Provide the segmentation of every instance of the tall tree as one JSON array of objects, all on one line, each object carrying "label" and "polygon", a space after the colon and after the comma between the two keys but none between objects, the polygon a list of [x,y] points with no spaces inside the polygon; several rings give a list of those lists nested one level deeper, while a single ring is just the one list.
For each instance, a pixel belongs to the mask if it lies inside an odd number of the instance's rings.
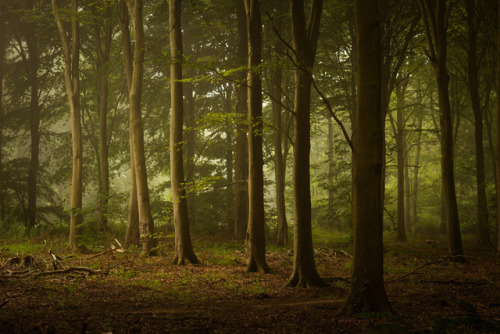
[{"label": "tall tree", "polygon": [[407,187],[405,184],[405,156],[407,156],[406,147],[406,130],[404,108],[404,96],[408,82],[408,78],[403,76],[399,78],[399,82],[396,84],[397,110],[397,117],[395,133],[396,139],[397,163],[398,176],[397,181],[397,214],[398,218],[397,229],[397,240],[401,242],[407,242],[406,231],[406,225],[410,223],[406,218],[406,213],[408,209],[405,202],[405,191]]},{"label": "tall tree", "polygon": [[320,277],[316,269],[313,248],[311,224],[310,161],[310,111],[312,76],[312,71],[315,59],[323,0],[312,0],[309,16],[306,24],[304,9],[304,0],[290,0],[294,61],[296,65],[295,72],[294,134],[293,161],[293,186],[294,208],[294,244],[293,271],[287,285],[305,287],[326,285]]},{"label": "tall tree", "polygon": [[98,212],[99,222],[102,229],[108,229],[107,216],[109,192],[109,156],[107,123],[110,67],[109,63],[111,46],[113,34],[112,9],[113,7],[109,4],[105,4],[103,9],[94,7],[94,11],[102,11],[102,18],[96,15],[94,26],[96,56],[97,86],[97,101],[99,124],[99,177]]},{"label": "tall tree", "polygon": [[[245,120],[247,116],[247,99],[246,72],[242,70],[236,74],[237,81],[241,83],[236,86],[237,103],[236,104],[236,112],[238,123],[236,138],[235,153],[235,220],[234,235],[236,239],[241,240],[245,239],[248,219],[248,187],[247,183],[248,173],[247,153],[248,148],[247,141],[247,124]],[[245,62],[248,52],[245,9],[243,1],[239,0],[234,0],[237,18],[238,42],[237,54],[238,66],[242,67],[246,66]]]},{"label": "tall tree", "polygon": [[[277,226],[277,246],[285,246],[288,242],[288,227],[286,215],[285,196],[285,171],[282,148],[282,104],[283,68],[280,63],[285,50],[282,42],[278,40],[274,46],[274,49],[277,55],[275,58],[276,64],[272,74],[270,92],[272,96],[273,124],[273,141],[275,170],[276,204]],[[282,30],[283,23],[282,22],[283,4],[284,0],[276,0],[276,7],[277,17],[275,29],[279,32]]]},{"label": "tall tree", "polygon": [[79,62],[79,51],[80,47],[79,32],[78,7],[78,0],[71,0],[71,44],[62,20],[59,14],[59,10],[57,0],[52,0],[52,5],[53,13],[62,44],[64,67],[64,74],[66,90],[70,108],[71,120],[72,142],[72,179],[71,198],[70,202],[71,206],[71,218],[70,225],[69,242],[68,246],[70,250],[75,251],[78,249],[77,240],[78,230],[82,222],[82,195],[83,191],[82,174],[82,155],[80,95]]},{"label": "tall tree", "polygon": [[477,46],[478,26],[479,22],[478,15],[476,11],[476,0],[465,1],[467,15],[468,37],[468,46],[467,50],[468,56],[468,66],[467,64],[469,89],[474,117],[474,124],[476,164],[477,210],[477,218],[479,237],[479,243],[484,246],[488,245],[490,241],[488,226],[489,222],[486,192],[485,167],[484,157],[483,134],[483,110],[482,112],[479,90],[479,79],[478,75],[479,65],[477,61]]},{"label": "tall tree", "polygon": [[498,0],[498,14],[497,41],[497,47],[496,70],[496,113],[497,124],[496,145],[496,157],[495,155],[497,181],[496,182],[497,198],[496,196],[497,204],[497,219],[496,223],[497,235],[497,254],[500,253],[500,190],[499,192],[500,186],[500,0]]},{"label": "tall tree", "polygon": [[428,47],[425,51],[435,73],[438,90],[438,100],[440,115],[440,129],[441,167],[443,191],[446,214],[446,222],[447,230],[449,255],[454,256],[463,255],[463,248],[460,227],[455,185],[453,142],[453,126],[452,115],[449,92],[449,76],[447,68],[447,29],[452,1],[442,0],[433,1],[431,0],[417,0],[421,14],[423,24]]},{"label": "tall tree", "polygon": [[174,263],[179,264],[184,264],[186,260],[194,264],[199,262],[193,250],[190,235],[186,191],[184,184],[183,157],[183,94],[182,71],[183,50],[182,43],[181,16],[181,0],[169,0],[169,16],[170,50],[171,59],[170,72],[171,106],[170,125],[170,163],[172,195],[175,235],[175,252]]},{"label": "tall tree", "polygon": [[378,1],[366,0],[355,0],[355,7],[357,54],[357,102],[355,124],[357,138],[354,142],[353,211],[354,243],[353,264],[351,286],[346,301],[339,312],[341,316],[365,311],[391,313],[392,311],[388,301],[383,282],[383,241],[382,233],[383,223],[382,172],[384,145],[382,114],[381,54],[380,25]]},{"label": "tall tree", "polygon": [[[125,241],[125,246],[134,245],[139,245],[140,241],[139,222],[137,187],[134,156],[133,143],[133,129],[132,114],[130,114],[129,127],[129,141],[130,163],[130,187],[129,194],[128,217],[128,224],[126,232]],[[120,0],[117,6],[120,19],[120,25],[122,36],[122,50],[124,67],[127,83],[127,88],[130,95],[131,85],[132,87],[132,74],[133,70],[132,57],[132,51],[130,42],[129,15],[125,0]]]},{"label": "tall tree", "polygon": [[3,174],[3,131],[4,125],[3,94],[4,96],[3,87],[4,72],[5,54],[6,47],[5,28],[5,22],[4,15],[2,12],[0,15],[0,218],[2,221],[5,216],[5,209],[4,190],[3,183],[4,179]]},{"label": "tall tree", "polygon": [[262,141],[263,130],[262,109],[262,83],[259,72],[261,68],[262,38],[262,28],[260,8],[258,0],[245,0],[246,19],[247,23],[248,53],[248,75],[247,79],[248,89],[248,130],[249,134],[248,139],[249,163],[248,191],[249,205],[247,235],[248,257],[247,272],[268,272],[269,269],[265,260],[265,226],[264,203],[264,188]]},{"label": "tall tree", "polygon": [[143,83],[145,42],[144,37],[143,14],[143,0],[126,0],[127,6],[132,20],[135,36],[133,67],[129,94],[130,118],[132,130],[133,144],[133,154],[137,191],[140,238],[142,246],[142,256],[154,255],[156,252],[157,239],[153,238],[154,230],[154,223],[151,212],[150,200],[147,175],[144,145],[144,134],[141,109]]},{"label": "tall tree", "polygon": [[[28,58],[25,62],[27,76],[30,88],[29,122],[31,143],[30,150],[30,163],[28,171],[28,197],[27,220],[27,230],[31,229],[35,226],[37,218],[37,181],[39,166],[40,130],[39,132],[40,122],[40,112],[41,107],[39,103],[39,85],[38,81],[39,57],[38,45],[36,31],[36,23],[31,20],[24,23],[26,45],[28,53]],[[36,4],[34,0],[30,0],[25,3],[27,11],[36,11]]]}]

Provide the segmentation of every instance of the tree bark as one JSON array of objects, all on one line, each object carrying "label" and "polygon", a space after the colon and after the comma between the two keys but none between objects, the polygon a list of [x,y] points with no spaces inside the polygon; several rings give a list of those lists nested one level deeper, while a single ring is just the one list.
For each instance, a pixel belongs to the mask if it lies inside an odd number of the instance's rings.
[{"label": "tree bark", "polygon": [[258,0],[245,0],[245,6],[247,22],[248,54],[248,74],[247,78],[248,90],[248,130],[249,134],[248,139],[249,162],[248,193],[249,205],[247,234],[246,239],[248,250],[247,272],[268,272],[269,269],[265,259],[265,225],[264,202],[264,188],[262,141],[263,130],[262,109],[262,83],[258,71],[260,71],[262,46],[262,29],[260,9]]},{"label": "tree bark", "polygon": [[357,137],[354,143],[354,181],[353,207],[354,243],[353,266],[351,285],[347,299],[343,306],[339,311],[339,315],[347,315],[360,312],[373,312],[392,313],[384,287],[383,274],[383,242],[382,231],[383,225],[382,172],[384,144],[382,114],[381,61],[380,25],[377,1],[367,0],[355,0],[356,33],[358,51],[357,72],[358,91],[355,126]]},{"label": "tree bark", "polygon": [[397,183],[397,215],[398,219],[397,228],[397,241],[402,242],[407,242],[406,229],[406,225],[410,223],[406,218],[406,210],[408,209],[405,204],[405,156],[407,155],[405,142],[406,138],[405,131],[406,131],[404,109],[404,96],[408,79],[400,76],[398,84],[396,86],[396,91],[397,105],[396,109],[397,115],[396,140],[397,162],[397,176],[398,174]]},{"label": "tree bark", "polygon": [[3,179],[4,181],[3,172],[3,129],[4,125],[3,94],[4,62],[5,64],[5,51],[6,47],[5,38],[5,26],[4,19],[0,14],[0,219],[2,219],[2,224],[3,226],[5,215],[5,203],[4,196]]},{"label": "tree bark", "polygon": [[[129,194],[128,217],[128,224],[125,237],[125,246],[135,245],[140,246],[139,218],[138,207],[137,191],[133,142],[133,131],[131,113],[129,116],[129,141],[130,163],[130,185]],[[131,90],[133,69],[132,60],[132,52],[130,44],[129,15],[125,0],[120,0],[117,6],[120,19],[120,24],[122,36],[122,51],[125,74],[127,82],[127,88],[129,95]]]},{"label": "tree bark", "polygon": [[[107,218],[108,212],[109,184],[109,161],[107,133],[108,98],[109,84],[109,57],[110,53],[113,29],[111,20],[112,16],[111,5],[106,5],[103,18],[97,21],[95,27],[95,44],[97,56],[96,59],[97,83],[97,100],[99,123],[99,177],[98,210],[99,224],[104,230],[108,230],[108,222]],[[101,36],[101,25],[104,24],[104,36]],[[101,41],[101,37],[104,37],[104,49]]]},{"label": "tree bark", "polygon": [[77,240],[79,233],[79,228],[82,222],[82,192],[83,188],[82,179],[82,152],[81,129],[80,91],[79,70],[79,50],[80,46],[79,33],[79,22],[77,17],[78,5],[78,0],[71,0],[71,11],[73,15],[71,17],[71,46],[68,38],[64,25],[60,18],[57,4],[57,0],[52,0],[53,13],[61,40],[64,58],[64,74],[66,90],[69,102],[71,119],[72,143],[72,178],[71,197],[70,201],[71,207],[71,215],[68,248],[72,251],[77,251],[78,247]]},{"label": "tree bark", "polygon": [[144,64],[144,49],[145,45],[144,38],[143,15],[143,0],[126,0],[129,12],[132,18],[135,36],[133,67],[129,95],[130,114],[133,142],[133,154],[137,191],[138,212],[139,222],[140,238],[142,246],[141,256],[155,255],[156,251],[157,239],[153,238],[154,230],[154,223],[151,212],[144,145],[144,134],[141,110]]},{"label": "tree bark", "polygon": [[497,48],[496,71],[496,106],[497,112],[496,117],[497,123],[496,146],[496,171],[497,179],[496,183],[497,217],[496,223],[497,237],[497,252],[500,253],[500,0],[498,2],[498,13],[497,42]]},{"label": "tree bark", "polygon": [[310,111],[312,76],[312,69],[314,64],[319,33],[319,25],[323,4],[323,0],[312,0],[309,18],[306,25],[304,10],[304,2],[300,0],[290,0],[294,60],[296,64],[295,73],[294,121],[293,172],[294,220],[294,244],[293,271],[287,283],[288,286],[310,287],[315,286],[323,286],[327,284],[320,278],[315,265],[312,236],[311,223],[310,165]]},{"label": "tree bark", "polygon": [[448,247],[449,255],[454,256],[458,256],[463,255],[463,248],[460,228],[459,217],[455,186],[453,142],[453,126],[449,93],[449,75],[447,69],[447,28],[451,1],[436,1],[436,8],[431,8],[431,2],[428,0],[418,0],[428,46],[427,55],[433,67],[436,76],[438,95],[438,102],[440,113],[440,128],[441,166],[443,190],[446,214],[446,222],[448,241]]},{"label": "tree bark", "polygon": [[[30,88],[30,96],[29,119],[31,143],[30,154],[31,155],[28,173],[28,193],[27,224],[26,228],[28,232],[35,227],[37,219],[37,179],[39,167],[39,157],[40,135],[39,129],[40,123],[40,108],[38,94],[38,76],[39,58],[35,24],[29,21],[26,25],[26,42],[29,58],[26,70]],[[33,10],[35,7],[35,2],[31,0],[27,3],[28,7],[27,10]]]},{"label": "tree bark", "polygon": [[[226,202],[226,226],[228,232],[234,233],[234,205],[233,201],[234,197],[233,186],[233,152],[232,148],[233,140],[233,129],[231,124],[228,124],[225,129],[226,139],[225,166],[226,164],[226,179],[227,185],[226,189],[227,193]],[[224,95],[225,112],[230,115],[232,111],[232,89],[231,85],[225,85],[225,97]]]},{"label": "tree bark", "polygon": [[184,185],[183,156],[183,110],[182,67],[183,49],[182,44],[181,21],[181,0],[169,0],[169,7],[170,53],[171,57],[170,74],[171,104],[170,127],[170,159],[171,181],[173,208],[175,236],[175,250],[174,263],[179,264],[184,264],[186,260],[194,264],[199,263],[191,244],[186,193]]},{"label": "tree bark", "polygon": [[478,66],[477,61],[477,29],[475,4],[474,0],[465,1],[467,14],[468,34],[468,70],[469,88],[474,116],[474,124],[476,163],[477,209],[477,217],[479,244],[484,247],[490,244],[489,231],[488,226],[489,222],[487,201],[486,194],[485,166],[484,157],[483,134],[483,116],[479,92]]},{"label": "tree bark", "polygon": [[[246,122],[247,112],[247,98],[246,75],[246,71],[239,71],[237,74],[237,81],[243,83],[236,86],[236,92],[237,98],[236,111],[238,123],[237,128],[235,155],[235,214],[234,237],[238,240],[244,240],[246,234],[248,218],[248,187],[247,183],[248,175],[248,167],[247,154],[248,156],[247,133],[248,127]],[[248,52],[245,9],[243,1],[239,0],[234,0],[235,2],[238,25],[238,49],[237,51],[238,65],[245,66],[245,62]]]}]

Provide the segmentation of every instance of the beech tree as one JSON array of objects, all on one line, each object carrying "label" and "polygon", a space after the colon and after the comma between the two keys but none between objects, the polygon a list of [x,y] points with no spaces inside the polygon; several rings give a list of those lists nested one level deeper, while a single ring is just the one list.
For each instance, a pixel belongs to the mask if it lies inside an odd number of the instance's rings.
[{"label": "beech tree", "polygon": [[[139,246],[140,241],[139,222],[137,187],[135,168],[134,152],[133,147],[133,126],[132,118],[129,116],[129,144],[130,166],[130,176],[128,214],[128,223],[125,238],[125,246],[135,245]],[[132,62],[132,51],[130,42],[129,17],[128,9],[125,0],[121,0],[117,3],[120,20],[120,25],[122,36],[122,40],[121,40],[124,70],[127,83],[127,88],[129,95],[131,90],[132,80],[133,65]]]},{"label": "beech tree", "polygon": [[179,264],[184,264],[186,260],[194,264],[199,262],[194,252],[191,244],[186,193],[184,186],[183,155],[183,102],[182,63],[183,55],[181,25],[181,0],[169,0],[169,16],[170,50],[171,61],[170,70],[171,108],[170,119],[170,163],[171,181],[175,236],[175,252],[174,263]]},{"label": "beech tree", "polygon": [[76,251],[78,247],[77,241],[78,229],[82,222],[82,193],[83,189],[82,178],[82,141],[80,99],[79,57],[80,42],[79,37],[78,0],[71,0],[71,33],[69,38],[59,13],[57,0],[52,0],[52,5],[53,13],[62,45],[64,69],[65,86],[70,108],[71,120],[72,146],[72,177],[71,198],[70,202],[71,208],[71,216],[68,248],[73,251]]},{"label": "beech tree", "polygon": [[348,315],[361,312],[375,312],[392,313],[384,287],[383,274],[383,242],[382,238],[383,222],[382,175],[384,144],[382,115],[381,44],[379,9],[377,1],[367,0],[355,0],[355,7],[357,54],[357,102],[355,119],[356,139],[354,143],[353,190],[353,227],[354,231],[353,242],[353,263],[351,284],[346,301],[339,311],[339,315]]},{"label": "beech tree", "polygon": [[326,285],[318,274],[315,266],[312,236],[311,213],[310,173],[310,112],[312,76],[312,71],[316,54],[316,50],[319,33],[319,26],[323,2],[322,0],[313,0],[307,22],[305,17],[303,0],[290,0],[294,62],[296,66],[295,74],[294,135],[293,160],[294,231],[293,272],[287,284],[289,286],[309,287]]},{"label": "beech tree", "polygon": [[144,134],[141,109],[141,102],[143,85],[144,59],[145,46],[144,39],[143,14],[143,0],[126,0],[127,7],[132,20],[135,38],[133,62],[129,60],[133,65],[129,95],[130,119],[132,131],[133,146],[133,155],[137,192],[138,211],[140,238],[142,246],[142,255],[144,256],[156,254],[157,239],[153,238],[154,230],[154,223],[151,212],[144,146]]},{"label": "beech tree", "polygon": [[248,186],[249,208],[247,237],[248,255],[247,272],[268,272],[269,269],[265,260],[265,226],[264,203],[264,190],[262,146],[263,123],[262,116],[262,84],[259,72],[260,71],[262,46],[262,28],[260,8],[258,0],[245,0],[245,5],[247,24],[248,48],[248,75],[247,79],[248,89],[248,133],[249,169]]},{"label": "beech tree", "polygon": [[[235,109],[238,119],[235,149],[235,218],[234,235],[236,239],[242,240],[245,238],[248,219],[248,187],[247,183],[248,173],[248,164],[247,157],[248,153],[247,136],[247,132],[248,128],[246,123],[247,113],[247,99],[246,72],[242,70],[237,72],[236,76],[236,80],[241,83],[236,86],[236,90],[237,100]],[[234,0],[236,10],[238,37],[237,64],[244,67],[247,60],[248,49],[245,6],[242,0]]]},{"label": "beech tree", "polygon": [[454,159],[453,148],[453,127],[449,91],[449,76],[447,68],[447,30],[452,1],[440,0],[435,1],[429,0],[417,0],[422,18],[423,25],[428,47],[425,51],[428,58],[432,65],[436,77],[437,85],[439,110],[440,114],[440,129],[441,169],[444,199],[446,214],[446,224],[447,230],[449,255],[454,256],[463,255],[463,250],[455,185]]}]

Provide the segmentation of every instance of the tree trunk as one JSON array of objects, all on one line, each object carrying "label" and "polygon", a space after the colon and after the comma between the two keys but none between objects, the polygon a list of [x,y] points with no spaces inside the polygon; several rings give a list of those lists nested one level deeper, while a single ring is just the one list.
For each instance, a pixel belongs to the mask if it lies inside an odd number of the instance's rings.
[{"label": "tree trunk", "polygon": [[398,188],[397,195],[397,240],[400,242],[407,242],[406,231],[406,226],[409,222],[404,219],[406,219],[405,196],[405,154],[406,156],[405,147],[405,126],[404,103],[404,95],[406,90],[407,78],[402,78],[400,75],[399,82],[396,86],[397,108],[397,116],[396,139],[397,163],[397,190]]},{"label": "tree trunk", "polygon": [[[185,107],[185,113],[184,124],[186,129],[185,134],[184,146],[186,155],[185,162],[186,182],[189,186],[187,194],[187,199],[188,215],[191,226],[195,225],[196,221],[196,198],[197,194],[195,184],[195,162],[196,126],[195,105],[194,84],[191,80],[184,83]],[[192,53],[191,46],[192,42],[190,39],[190,26],[188,25],[185,30],[183,43],[188,46],[187,48],[188,52],[184,51],[184,54],[189,57]],[[192,68],[191,71],[195,71]]]},{"label": "tree trunk", "polygon": [[413,173],[413,185],[411,194],[412,196],[412,217],[411,226],[416,226],[419,220],[418,217],[418,196],[419,174],[420,163],[421,143],[421,139],[423,118],[422,115],[418,115],[418,120],[417,135],[415,147],[416,147],[415,159],[415,163]]},{"label": "tree trunk", "polygon": [[157,240],[152,237],[154,233],[154,224],[151,212],[144,146],[144,134],[141,110],[141,104],[143,83],[144,61],[144,49],[145,45],[144,41],[143,12],[143,0],[126,0],[129,12],[132,18],[135,36],[133,67],[129,94],[130,114],[133,142],[133,155],[135,171],[137,191],[139,224],[140,236],[142,247],[141,256],[156,255],[156,250]]},{"label": "tree trunk", "polygon": [[380,25],[377,1],[365,0],[355,0],[356,31],[358,51],[357,74],[358,91],[355,126],[357,137],[354,143],[354,202],[353,207],[354,243],[353,268],[351,286],[345,303],[339,311],[339,315],[347,315],[360,312],[373,312],[392,313],[385,291],[383,277],[383,249],[382,230],[383,226],[382,177],[384,134],[382,118],[381,83],[381,62]]},{"label": "tree trunk", "polygon": [[496,106],[497,112],[496,117],[497,123],[496,146],[496,171],[497,179],[496,183],[497,217],[496,223],[497,237],[497,254],[500,253],[500,0],[498,2],[498,16],[497,39],[497,48],[496,71]]},{"label": "tree trunk", "polygon": [[[39,157],[40,135],[39,129],[40,123],[40,108],[38,94],[38,76],[39,58],[35,24],[31,22],[27,24],[26,37],[26,41],[29,57],[29,61],[27,65],[27,75],[30,87],[30,98],[29,117],[31,144],[31,154],[28,175],[28,195],[27,224],[26,228],[28,232],[35,226],[37,218],[37,178],[39,166]],[[34,9],[35,3],[31,0],[28,4],[28,10]]]},{"label": "tree trunk", "polygon": [[183,49],[182,44],[181,21],[181,0],[169,0],[169,15],[170,49],[171,61],[170,70],[171,76],[170,80],[171,98],[170,133],[170,158],[171,180],[172,195],[175,235],[175,250],[174,263],[179,264],[184,264],[186,260],[194,264],[199,263],[191,244],[186,193],[184,186],[183,155],[183,112],[182,67]]},{"label": "tree trunk", "polygon": [[488,223],[489,224],[488,210],[486,194],[485,168],[484,157],[483,134],[483,116],[480,99],[479,90],[477,55],[477,34],[475,4],[475,0],[468,0],[466,4],[468,31],[468,71],[469,87],[471,98],[472,107],[474,115],[474,127],[476,155],[476,175],[477,197],[477,220],[479,236],[479,244],[484,247],[490,244]]},{"label": "tree trunk", "polygon": [[[226,174],[226,179],[227,185],[226,190],[227,194],[226,201],[226,227],[228,232],[234,233],[234,205],[233,201],[234,197],[233,186],[233,152],[232,148],[233,140],[233,129],[231,124],[228,124],[225,129],[226,139],[226,152],[225,156]],[[225,89],[225,112],[230,115],[232,111],[232,105],[231,101],[232,93],[232,89],[231,85],[228,85],[224,87]]]},{"label": "tree trunk", "polygon": [[[133,142],[133,137],[132,116],[130,113],[129,120],[129,140],[130,162],[130,187],[129,194],[128,217],[128,224],[125,237],[125,246],[135,245],[140,246],[139,218],[138,207],[137,191]],[[133,68],[132,61],[132,52],[130,44],[129,15],[125,0],[121,0],[118,4],[118,10],[122,35],[122,51],[125,74],[127,82],[127,88],[130,95]]]},{"label": "tree trunk", "polygon": [[4,197],[3,178],[3,129],[4,125],[3,96],[3,82],[4,74],[5,52],[6,46],[4,32],[5,26],[4,19],[0,14],[0,218],[2,222],[0,226],[3,225],[5,216],[5,202]]},{"label": "tree trunk", "polygon": [[[99,121],[99,168],[100,172],[98,202],[98,210],[99,224],[104,230],[108,230],[108,222],[107,218],[108,212],[109,184],[109,171],[107,129],[108,99],[109,83],[109,58],[113,31],[111,18],[112,16],[112,6],[108,5],[104,10],[104,17],[96,23],[95,32],[95,43],[97,55],[96,59],[97,85],[97,101]],[[101,24],[104,23],[104,48],[102,47],[101,38]]]},{"label": "tree trunk", "polygon": [[[248,167],[247,154],[248,156],[247,133],[248,127],[246,122],[247,112],[247,98],[246,75],[246,71],[239,71],[237,74],[237,81],[242,83],[236,87],[237,100],[236,109],[238,124],[236,139],[235,156],[235,218],[234,235],[236,240],[244,240],[246,234],[248,218],[248,189],[247,183],[248,173]],[[248,52],[245,9],[243,1],[239,0],[234,0],[235,2],[238,25],[238,44],[237,57],[239,66],[246,66],[245,61]]]},{"label": "tree trunk", "polygon": [[247,79],[248,87],[248,130],[249,134],[248,138],[249,164],[248,191],[249,205],[247,235],[246,239],[248,250],[247,272],[268,272],[269,270],[265,258],[265,225],[264,202],[264,188],[262,141],[263,130],[262,109],[262,83],[258,73],[261,63],[262,41],[262,29],[260,9],[258,0],[245,0],[245,6],[247,22],[248,54],[248,75]]},{"label": "tree trunk", "polygon": [[334,159],[333,126],[332,117],[328,117],[328,171],[327,182],[329,187],[328,192],[328,221],[330,226],[334,226],[333,214],[334,206],[334,195],[333,190],[334,175],[334,171],[333,167]]},{"label": "tree trunk", "polygon": [[450,8],[450,2],[444,1],[437,2],[436,8],[432,8],[429,0],[418,0],[428,45],[427,55],[433,67],[436,76],[438,96],[438,102],[440,113],[440,131],[441,163],[442,181],[446,215],[446,222],[448,241],[449,255],[454,256],[458,256],[463,255],[463,249],[460,229],[458,209],[455,186],[453,146],[453,126],[449,93],[449,77],[446,64],[447,52],[447,39],[446,39],[448,20]]},{"label": "tree trunk", "polygon": [[319,32],[319,25],[323,2],[322,0],[313,0],[307,25],[304,12],[304,1],[290,1],[294,60],[298,65],[295,69],[294,126],[293,167],[294,224],[294,240],[293,271],[287,283],[288,286],[310,287],[315,286],[324,286],[325,282],[320,277],[316,269],[314,257],[311,224],[310,164],[310,103],[311,99],[312,71],[314,63]]},{"label": "tree trunk", "polygon": [[79,69],[79,49],[80,45],[79,36],[79,22],[76,13],[78,10],[78,0],[71,0],[71,11],[74,15],[71,16],[71,46],[63,24],[60,18],[57,6],[57,0],[52,0],[53,13],[57,26],[58,31],[61,39],[64,57],[64,73],[66,90],[70,107],[72,139],[72,178],[71,197],[70,201],[71,207],[71,214],[69,238],[68,248],[72,251],[78,250],[77,237],[79,233],[79,228],[82,222],[82,192],[83,188],[82,179],[82,152],[81,129],[80,94]]},{"label": "tree trunk", "polygon": [[[282,109],[281,105],[283,78],[283,68],[279,63],[282,56],[278,56],[275,60],[277,63],[272,75],[271,86],[273,118],[273,124],[274,128],[273,135],[273,140],[275,171],[275,183],[277,226],[277,246],[286,246],[288,242],[288,227],[286,215],[285,196],[285,180],[282,144]],[[284,50],[283,43],[280,41],[275,44],[274,48],[279,55],[283,54]],[[282,0],[278,0],[276,8],[279,16],[283,13],[282,5]],[[276,21],[276,29],[281,32],[282,29],[281,20]]]}]

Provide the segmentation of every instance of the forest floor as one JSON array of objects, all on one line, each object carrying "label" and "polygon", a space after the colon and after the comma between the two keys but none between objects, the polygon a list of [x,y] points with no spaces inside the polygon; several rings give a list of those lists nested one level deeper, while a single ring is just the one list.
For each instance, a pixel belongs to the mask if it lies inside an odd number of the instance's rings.
[{"label": "forest floor", "polygon": [[[177,266],[171,263],[173,249],[171,243],[162,244],[161,257],[141,258],[133,251],[123,252],[118,246],[77,255],[64,254],[63,242],[29,243],[18,243],[11,241],[0,241],[0,333],[318,333],[500,333],[500,261],[492,252],[467,249],[467,263],[459,264],[445,260],[446,246],[445,241],[412,240],[406,244],[394,243],[386,244],[385,275],[387,295],[396,314],[389,317],[378,314],[362,314],[356,317],[342,318],[335,317],[348,292],[352,257],[342,249],[349,249],[346,244],[333,244],[315,249],[318,270],[329,286],[325,288],[290,288],[283,286],[291,272],[291,250],[272,247],[267,251],[267,260],[272,270],[269,274],[245,273],[245,258],[242,247],[230,241],[194,239],[197,255],[202,264]],[[62,272],[54,272],[54,265]]]}]

